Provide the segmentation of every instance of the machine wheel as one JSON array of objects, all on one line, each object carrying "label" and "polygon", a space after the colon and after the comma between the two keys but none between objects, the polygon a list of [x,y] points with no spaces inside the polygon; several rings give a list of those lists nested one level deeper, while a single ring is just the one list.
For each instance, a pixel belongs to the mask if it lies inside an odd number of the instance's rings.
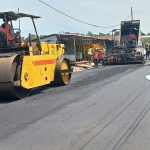
[{"label": "machine wheel", "polygon": [[[49,84],[54,85],[56,85],[61,86],[69,84],[71,77],[71,72],[69,72],[69,71],[71,68],[71,66],[68,60],[69,59],[63,58],[61,58],[57,60],[56,65],[54,80],[54,81]],[[64,71],[65,69],[66,73],[62,73],[63,69]],[[67,71],[68,70],[68,73]]]},{"label": "machine wheel", "polygon": [[[16,54],[14,56],[8,57],[0,58],[0,90],[0,99],[7,99],[5,98],[14,99],[20,99],[25,97],[28,96],[31,90],[32,89],[26,89],[22,87],[20,86],[22,85],[14,85],[15,80],[20,82],[20,79],[21,69],[19,69],[19,67],[21,68],[19,64],[19,60],[20,56]],[[19,80],[18,78],[19,76]]]}]

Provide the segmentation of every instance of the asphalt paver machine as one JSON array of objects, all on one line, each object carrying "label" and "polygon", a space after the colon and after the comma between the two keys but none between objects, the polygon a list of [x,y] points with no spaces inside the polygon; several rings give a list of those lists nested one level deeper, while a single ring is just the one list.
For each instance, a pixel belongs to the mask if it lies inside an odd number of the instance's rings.
[{"label": "asphalt paver machine", "polygon": [[[144,51],[143,53],[144,47],[143,50],[141,46],[138,45],[141,45],[141,37],[140,24],[140,20],[132,20],[130,21],[122,21],[121,24],[121,28],[119,29],[115,29],[111,32],[118,30],[120,31],[120,38],[118,43],[116,44],[114,38],[114,45],[112,49],[111,49],[109,53],[106,57],[106,64],[124,64],[139,63],[143,63],[145,62],[144,57]],[[131,35],[134,36],[136,37],[134,38],[132,38]]]}]

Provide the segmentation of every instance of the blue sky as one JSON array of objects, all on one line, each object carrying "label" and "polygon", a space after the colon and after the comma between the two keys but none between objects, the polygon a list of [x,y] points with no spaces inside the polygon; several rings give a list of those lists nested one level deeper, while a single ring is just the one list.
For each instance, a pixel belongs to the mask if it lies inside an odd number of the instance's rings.
[{"label": "blue sky", "polygon": [[[133,9],[133,16],[135,20],[140,19],[141,23],[141,30],[145,33],[150,33],[150,20],[149,22],[150,14],[150,0],[62,0],[42,0],[53,7],[75,18],[88,23],[93,24],[100,26],[110,26],[118,24],[129,17],[131,10],[131,6]],[[69,18],[59,13],[45,5],[38,0],[15,0],[13,1],[7,0],[0,4],[0,8],[1,12],[10,11],[18,11],[18,7],[20,10],[20,12],[30,14],[41,16],[42,18],[34,20],[35,21],[39,35],[45,35],[62,32],[67,32],[82,33],[86,34],[89,31],[97,35],[99,32],[106,33],[110,32],[113,28],[120,28],[120,26],[115,27],[111,28],[101,28],[89,26],[76,21]],[[21,19],[21,24],[22,36],[26,36],[30,33],[35,33],[30,18]],[[17,28],[18,26],[18,21],[14,22],[14,27]],[[129,20],[132,18],[130,16]]]}]

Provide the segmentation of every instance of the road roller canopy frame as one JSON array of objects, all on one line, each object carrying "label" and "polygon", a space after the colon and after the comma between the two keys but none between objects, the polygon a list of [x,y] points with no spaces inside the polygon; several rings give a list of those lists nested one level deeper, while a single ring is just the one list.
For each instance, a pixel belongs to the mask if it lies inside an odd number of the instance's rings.
[{"label": "road roller canopy frame", "polygon": [[[28,14],[23,13],[19,13],[11,11],[7,12],[0,12],[0,19],[3,19],[4,23],[6,24],[7,21],[10,21],[12,26],[12,20],[16,21],[18,18],[28,17],[32,19],[33,25],[36,33],[37,39],[37,45],[39,49],[40,50],[41,50],[40,39],[38,35],[37,31],[34,21],[34,19],[42,18],[40,16],[36,16]],[[6,46],[7,48],[8,46],[8,39],[7,34],[5,35],[6,37],[7,38],[3,37],[2,36],[3,40],[4,41],[5,41],[6,38]],[[29,34],[29,43],[31,43],[31,34]],[[19,28],[18,30],[20,30]],[[4,43],[5,43],[5,42],[2,42]],[[31,47],[31,44],[30,45]]]},{"label": "road roller canopy frame", "polygon": [[37,19],[38,18],[42,18],[40,16],[36,16],[28,14],[23,13],[19,13],[11,11],[7,12],[0,12],[0,18],[3,19],[4,19],[4,16],[6,16],[11,20],[17,20],[19,18],[28,17]]}]

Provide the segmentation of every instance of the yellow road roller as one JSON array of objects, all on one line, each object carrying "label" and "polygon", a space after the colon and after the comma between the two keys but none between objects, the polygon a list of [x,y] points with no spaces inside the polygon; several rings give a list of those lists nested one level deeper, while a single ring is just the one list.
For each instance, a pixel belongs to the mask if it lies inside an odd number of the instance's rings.
[{"label": "yellow road roller", "polygon": [[[55,43],[54,44],[46,42],[40,42],[40,38],[39,38],[35,24],[34,20],[41,17],[22,13],[18,13],[11,11],[9,12],[4,12],[0,13],[0,17],[4,22],[3,26],[0,26],[0,99],[8,98],[13,99],[20,99],[26,97],[30,94],[31,89],[37,87],[44,85],[52,84],[57,85],[65,85],[69,84],[73,70],[71,67],[68,59],[63,57],[64,51],[64,45]],[[9,35],[13,26],[12,22],[24,17],[31,18],[35,30],[36,40],[31,40],[32,35],[30,33],[27,44],[23,42],[21,36],[20,37],[21,30],[13,28],[14,32],[13,38],[11,39],[11,35]],[[11,25],[6,25],[9,23]],[[16,34],[15,32],[16,29]]]}]

